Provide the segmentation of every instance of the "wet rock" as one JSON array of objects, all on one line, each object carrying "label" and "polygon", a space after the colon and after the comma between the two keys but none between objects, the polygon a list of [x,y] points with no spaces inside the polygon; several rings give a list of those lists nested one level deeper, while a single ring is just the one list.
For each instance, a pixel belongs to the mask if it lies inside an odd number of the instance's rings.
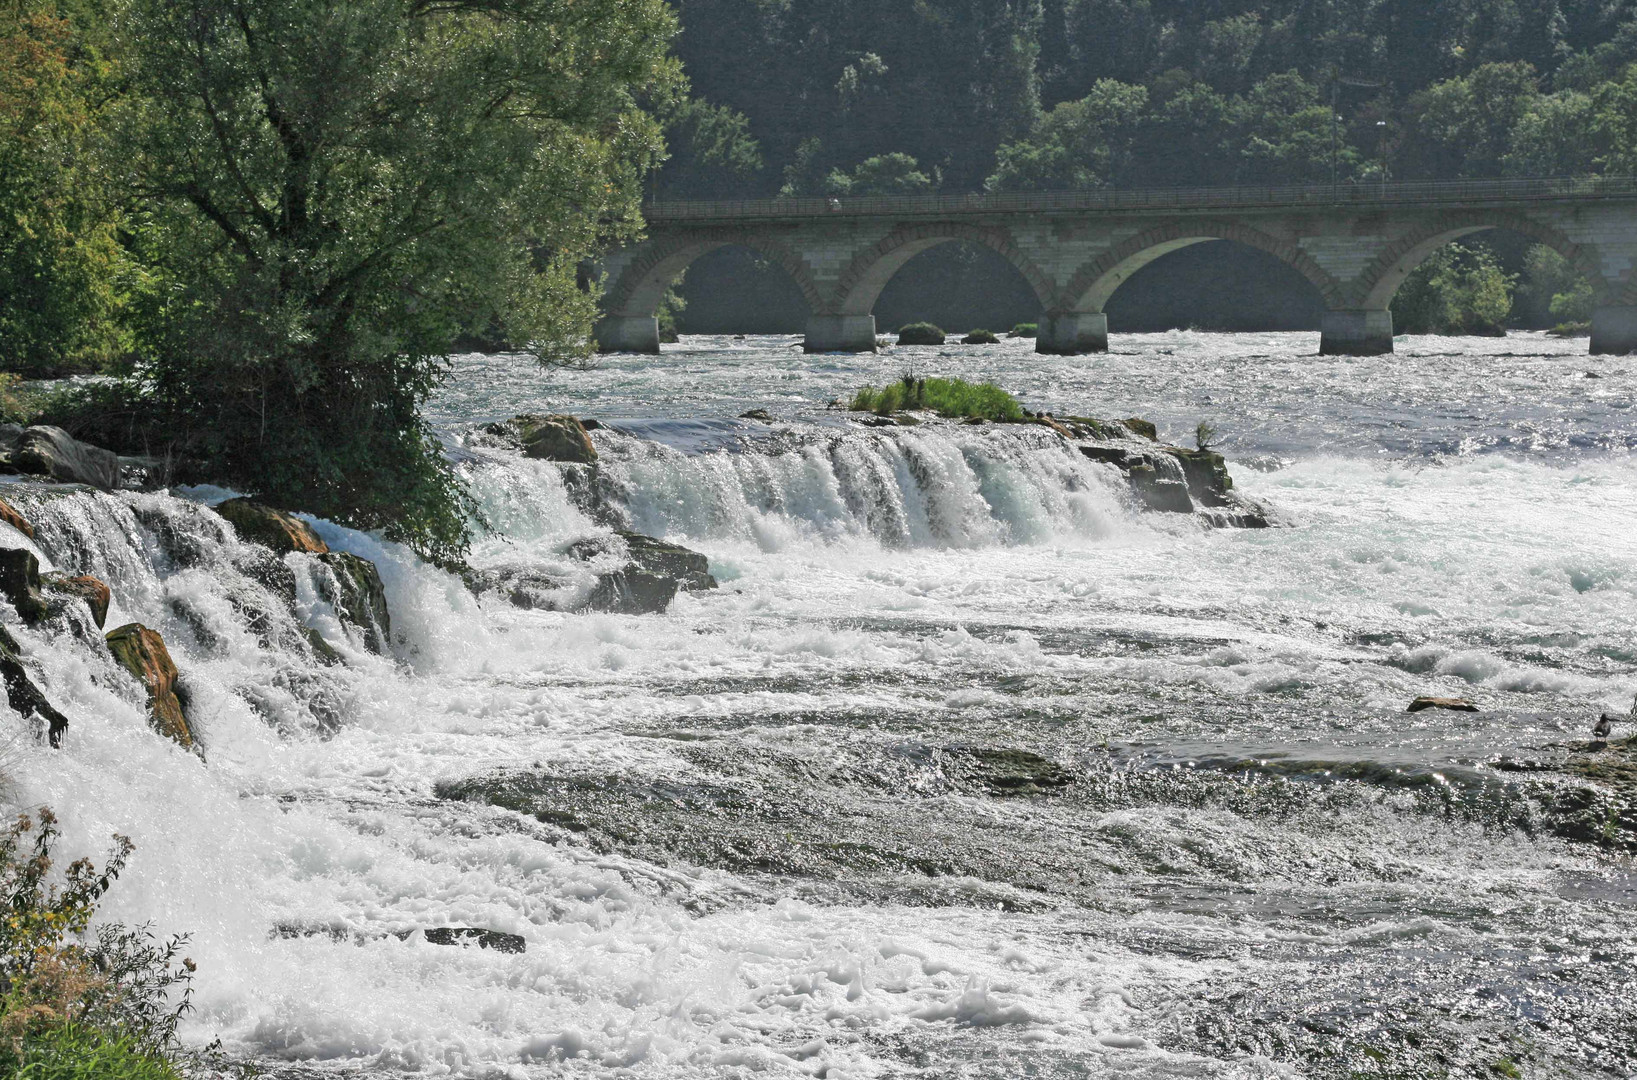
[{"label": "wet rock", "polygon": [[590,610],[627,615],[661,614],[667,611],[679,589],[677,578],[633,568],[601,574],[585,605]]},{"label": "wet rock", "polygon": [[4,685],[9,706],[25,719],[37,717],[48,723],[48,735],[50,744],[54,749],[60,746],[62,735],[68,725],[68,720],[61,712],[54,708],[32,680],[21,660],[20,650],[16,641],[4,627],[0,627],[0,680]]},{"label": "wet rock", "polygon": [[241,538],[270,548],[278,554],[293,552],[324,554],[329,551],[327,545],[307,523],[287,512],[244,498],[236,498],[222,503],[215,508],[217,513],[232,524]]},{"label": "wet rock", "polygon": [[932,324],[923,322],[906,325],[901,328],[898,335],[898,345],[943,346],[947,336],[942,329]]},{"label": "wet rock", "polygon": [[9,503],[0,498],[0,521],[13,527],[30,539],[34,538],[34,530],[31,524]]},{"label": "wet rock", "polygon": [[682,591],[717,589],[719,583],[710,572],[708,557],[702,553],[643,534],[622,531],[617,534],[626,543],[631,561],[638,568],[649,573],[674,577]]},{"label": "wet rock", "polygon": [[1188,450],[1172,447],[1165,451],[1180,463],[1191,497],[1206,506],[1222,506],[1228,504],[1228,494],[1234,486],[1223,455],[1209,450]]},{"label": "wet rock", "polygon": [[1011,748],[953,747],[944,749],[945,771],[954,780],[964,780],[979,785],[990,794],[1000,796],[1021,796],[1041,794],[1059,790],[1073,783],[1075,776],[1071,771],[1046,758],[1032,752]]},{"label": "wet rock", "polygon": [[186,748],[194,747],[194,739],[177,692],[179,673],[159,632],[133,622],[106,634],[107,643],[116,660],[147,689],[150,708],[150,721],[155,730]]},{"label": "wet rock", "polygon": [[[421,931],[426,941],[432,944],[443,946],[472,946],[504,953],[521,954],[526,951],[526,940],[519,935],[470,927],[438,927]],[[402,940],[411,937],[416,931],[404,931],[395,935]]]},{"label": "wet rock", "polygon": [[325,598],[341,618],[361,631],[367,648],[378,654],[386,654],[390,648],[390,618],[385,591],[377,566],[371,561],[350,553],[332,551],[317,557],[329,569],[334,583],[325,579]]},{"label": "wet rock", "polygon": [[741,419],[751,420],[765,423],[774,423],[775,419],[766,409],[753,409],[739,415]]},{"label": "wet rock", "polygon": [[1154,465],[1138,465],[1129,470],[1128,475],[1132,489],[1148,510],[1159,512],[1192,514],[1194,509],[1187,484],[1181,481],[1162,478]]},{"label": "wet rock", "polygon": [[10,468],[19,472],[47,476],[60,482],[85,484],[105,490],[116,490],[121,484],[121,471],[118,457],[110,451],[75,439],[62,429],[54,426],[40,425],[21,430],[6,452]]},{"label": "wet rock", "polygon": [[986,329],[978,329],[970,332],[961,339],[961,345],[988,345],[997,344],[999,340],[997,335]]},{"label": "wet rock", "polygon": [[1132,434],[1152,442],[1158,442],[1157,427],[1151,422],[1138,418],[1126,418],[1122,423]]},{"label": "wet rock", "polygon": [[483,429],[487,434],[514,444],[529,458],[576,464],[594,464],[599,457],[584,425],[575,417],[568,415],[523,414]]},{"label": "wet rock", "polygon": [[42,583],[47,590],[63,596],[84,600],[90,609],[95,624],[100,629],[104,627],[111,601],[111,590],[105,583],[90,575],[71,576],[60,572],[51,572],[42,576]]},{"label": "wet rock", "polygon": [[0,548],[0,592],[16,609],[25,623],[33,624],[48,615],[48,609],[41,591],[41,579],[38,561],[34,554],[26,549],[16,548]]},{"label": "wet rock", "polygon": [[1406,711],[1411,714],[1431,709],[1439,709],[1466,712],[1479,712],[1481,708],[1475,703],[1466,699],[1423,696],[1417,698],[1411,703]]}]

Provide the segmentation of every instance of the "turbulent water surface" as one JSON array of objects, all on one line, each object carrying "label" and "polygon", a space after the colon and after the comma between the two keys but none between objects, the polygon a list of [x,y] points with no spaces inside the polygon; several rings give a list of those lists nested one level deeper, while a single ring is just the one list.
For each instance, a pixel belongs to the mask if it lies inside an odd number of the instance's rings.
[{"label": "turbulent water surface", "polygon": [[[10,754],[15,801],[59,807],[77,851],[127,832],[139,850],[107,904],[110,916],[189,932],[200,973],[188,1035],[264,1059],[276,1075],[1006,1077],[1632,1076],[1637,1070],[1637,878],[1612,809],[1602,844],[1564,838],[1561,763],[1584,744],[1598,709],[1625,712],[1637,687],[1637,361],[1585,358],[1583,341],[1402,339],[1395,358],[1318,359],[1313,335],[1118,336],[1108,357],[1039,358],[1023,343],[807,358],[786,339],[690,339],[656,358],[610,358],[590,372],[542,372],[524,359],[465,357],[435,409],[496,531],[478,543],[475,565],[532,564],[575,574],[568,545],[625,526],[705,551],[722,586],[645,617],[516,610],[370,537],[318,523],[330,543],[377,560],[386,578],[396,640],[391,660],[368,655],[303,584],[303,618],[349,657],[346,666],[318,665],[297,627],[246,623],[232,535],[197,507],[223,492],[70,496],[31,504],[46,560],[109,580],[119,621],[161,627],[184,672],[206,762],[150,734],[135,690],[98,658],[15,628],[73,725],[61,753],[20,740]],[[994,378],[1037,410],[1153,420],[1173,442],[1214,423],[1240,489],[1275,506],[1287,527],[1237,532],[1135,511],[1117,470],[1085,460],[1045,428],[862,429],[826,403],[905,372]],[[467,442],[479,423],[547,409],[598,417],[599,477]],[[438,946],[414,930],[474,926],[523,936],[524,953]],[[1474,697],[1482,713],[1404,712],[1418,694]],[[759,406],[775,424],[734,419]]]}]

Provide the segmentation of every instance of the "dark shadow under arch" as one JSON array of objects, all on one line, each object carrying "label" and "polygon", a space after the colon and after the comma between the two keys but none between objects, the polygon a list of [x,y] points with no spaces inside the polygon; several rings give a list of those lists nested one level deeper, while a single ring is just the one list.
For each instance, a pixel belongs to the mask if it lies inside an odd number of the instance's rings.
[{"label": "dark shadow under arch", "polygon": [[1104,307],[1111,327],[1121,332],[1146,333],[1192,328],[1214,332],[1274,332],[1319,330],[1327,307],[1325,298],[1309,281],[1283,261],[1257,249],[1226,240],[1195,243],[1158,257],[1128,277]]},{"label": "dark shadow under arch", "polygon": [[655,238],[643,245],[634,261],[605,284],[604,310],[612,317],[647,317],[655,314],[664,295],[689,266],[704,255],[725,247],[748,247],[784,270],[798,288],[811,311],[823,311],[823,299],[804,260],[783,244],[751,231],[729,230],[710,230],[676,238]]},{"label": "dark shadow under arch", "polygon": [[846,315],[869,315],[889,282],[915,257],[938,246],[962,241],[988,248],[1009,262],[1026,280],[1044,309],[1053,307],[1055,289],[1050,280],[1017,246],[1007,230],[959,223],[924,223],[897,226],[880,241],[858,253],[841,275],[833,302],[835,313]]}]

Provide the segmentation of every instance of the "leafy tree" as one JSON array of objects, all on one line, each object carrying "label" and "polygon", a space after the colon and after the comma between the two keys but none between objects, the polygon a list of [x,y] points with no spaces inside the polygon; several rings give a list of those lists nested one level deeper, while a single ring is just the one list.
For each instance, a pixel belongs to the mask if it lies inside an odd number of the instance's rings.
[{"label": "leafy tree", "polygon": [[1003,145],[997,154],[997,170],[985,184],[990,190],[1003,191],[1098,187],[1130,172],[1136,130],[1149,102],[1146,88],[1103,79],[1082,100],[1061,104],[1045,115],[1031,138]]},{"label": "leafy tree", "polygon": [[930,193],[938,186],[935,178],[920,170],[916,159],[904,153],[893,153],[868,159],[858,164],[850,174],[835,169],[826,180],[826,192],[835,195],[897,195]]},{"label": "leafy tree", "polygon": [[0,6],[0,369],[36,376],[92,370],[110,361],[122,346],[119,324],[121,256],[116,237],[115,195],[97,161],[100,123],[114,73],[102,47],[107,15],[95,6],[76,7],[44,0],[15,0]]},{"label": "leafy tree", "polygon": [[1319,89],[1298,73],[1293,71],[1270,77],[1257,84],[1245,98],[1236,101],[1233,111],[1243,133],[1241,153],[1246,176],[1259,182],[1294,183],[1329,181],[1334,169],[1343,177],[1352,176],[1361,158],[1354,148],[1334,140],[1330,106]]},{"label": "leafy tree", "polygon": [[1505,158],[1511,148],[1513,130],[1536,107],[1540,92],[1535,70],[1524,62],[1484,64],[1469,75],[1435,84],[1411,98],[1410,106],[1416,139],[1413,166],[1422,175],[1476,177],[1500,176]]},{"label": "leafy tree", "polygon": [[662,120],[669,157],[664,172],[663,188],[655,187],[660,198],[709,198],[714,192],[751,185],[765,163],[759,145],[750,132],[749,121],[742,113],[695,98],[682,99]]},{"label": "leafy tree", "polygon": [[1411,274],[1392,302],[1395,328],[1404,333],[1501,336],[1512,310],[1516,277],[1504,273],[1492,252],[1482,246],[1451,244],[1435,253]]},{"label": "leafy tree", "polygon": [[657,124],[637,106],[638,94],[664,104],[682,85],[665,52],[674,22],[660,0],[132,0],[129,43],[135,94],[124,132],[150,218],[134,243],[151,271],[140,298],[140,374],[179,449],[209,462],[210,474],[279,501],[409,542],[434,561],[453,565],[466,548],[469,508],[460,481],[418,410],[445,375],[447,354],[461,331],[499,325],[510,340],[532,342],[543,357],[584,352],[597,298],[577,287],[577,267],[604,243],[635,231],[643,172],[662,151]]}]

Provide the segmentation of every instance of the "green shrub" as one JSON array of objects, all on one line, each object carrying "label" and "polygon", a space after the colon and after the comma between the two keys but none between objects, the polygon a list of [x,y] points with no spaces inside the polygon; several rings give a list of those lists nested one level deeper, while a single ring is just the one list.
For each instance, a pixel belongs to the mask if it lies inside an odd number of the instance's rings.
[{"label": "green shrub", "polygon": [[898,345],[926,345],[939,346],[946,342],[946,334],[942,329],[931,323],[921,322],[904,325],[898,332]]},{"label": "green shrub", "polygon": [[931,410],[946,418],[977,418],[999,422],[1017,422],[1024,418],[1022,406],[1013,396],[992,383],[975,384],[959,379],[919,379],[907,374],[897,382],[881,389],[866,386],[856,394],[851,404],[852,410],[873,412],[882,415],[921,409]]},{"label": "green shrub", "polygon": [[988,345],[998,343],[999,339],[994,333],[986,329],[975,329],[962,338],[962,345]]},{"label": "green shrub", "polygon": [[1016,338],[1032,339],[1038,337],[1038,324],[1034,323],[1019,323],[1013,327],[1009,335],[1010,337]]},{"label": "green shrub", "polygon": [[1564,338],[1581,337],[1589,336],[1591,329],[1591,322],[1566,322],[1554,326],[1548,333],[1552,336]]},{"label": "green shrub", "polygon": [[1435,253],[1410,275],[1392,302],[1395,327],[1401,333],[1424,334],[1503,336],[1506,322],[1512,310],[1516,276],[1505,274],[1492,252],[1483,247],[1452,244]]},{"label": "green shrub", "polygon": [[8,1076],[25,1077],[29,1080],[182,1080],[182,1074],[167,1059],[144,1051],[136,1041],[128,1037],[112,1036],[93,1028],[77,1024],[66,1024],[48,1030],[17,1045],[0,1044],[0,1071]]}]

